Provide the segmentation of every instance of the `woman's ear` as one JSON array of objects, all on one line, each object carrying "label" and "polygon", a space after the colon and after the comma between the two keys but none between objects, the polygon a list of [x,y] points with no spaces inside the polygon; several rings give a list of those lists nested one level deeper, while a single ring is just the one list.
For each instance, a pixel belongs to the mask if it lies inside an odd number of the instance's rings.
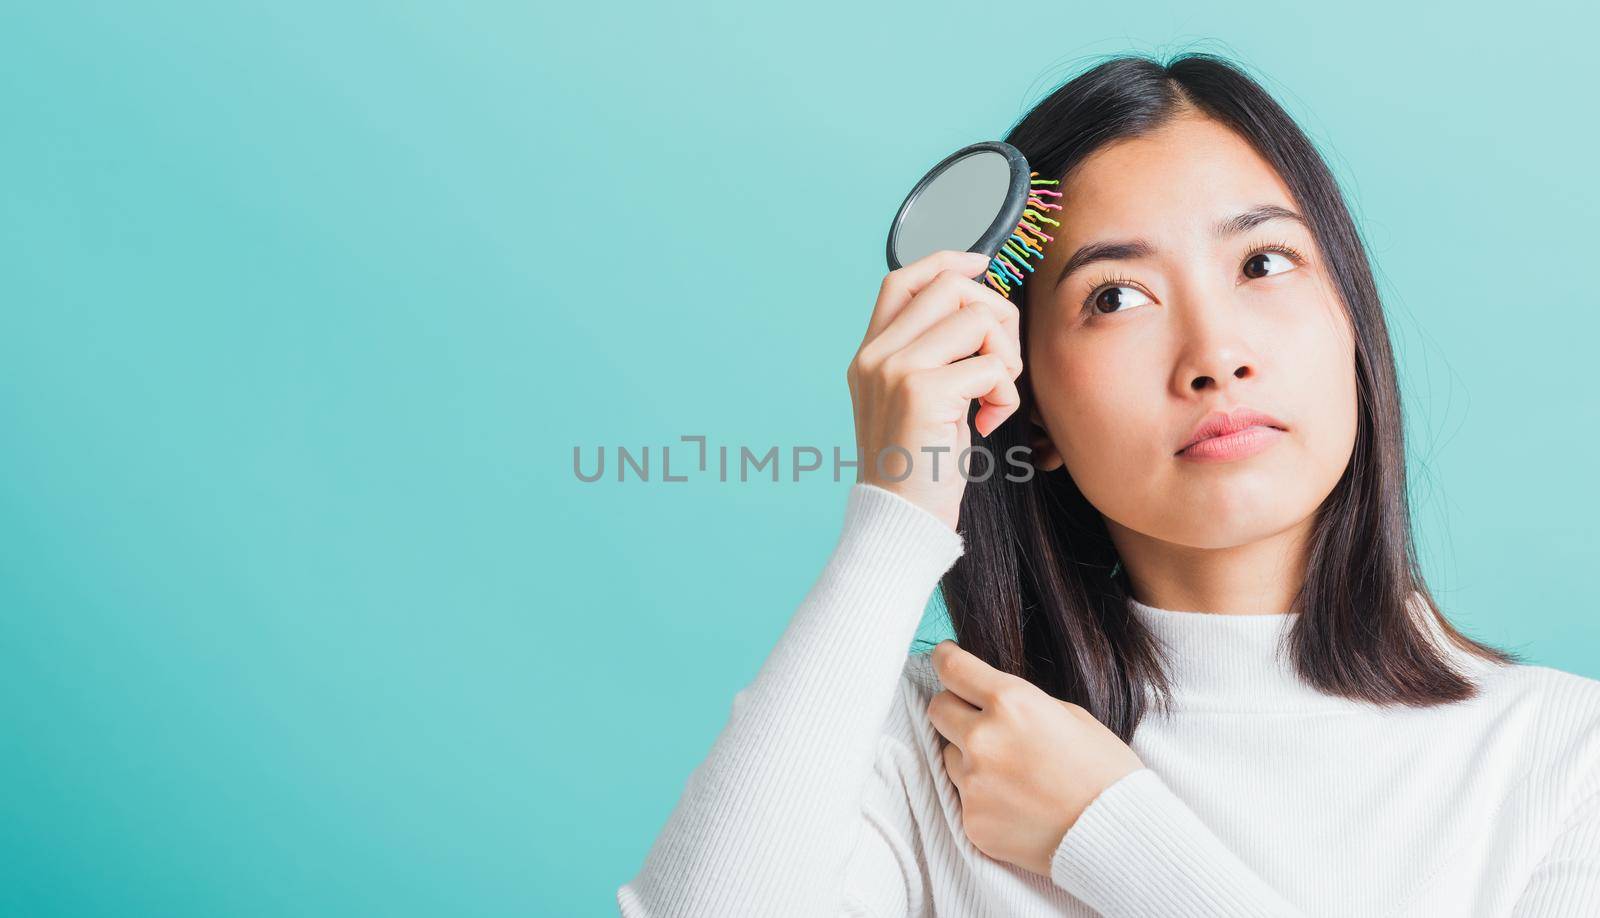
[{"label": "woman's ear", "polygon": [[1062,466],[1064,461],[1054,446],[1038,412],[1036,404],[1030,405],[1029,417],[1032,427],[1030,435],[1030,445],[1033,465],[1041,471],[1052,471]]}]

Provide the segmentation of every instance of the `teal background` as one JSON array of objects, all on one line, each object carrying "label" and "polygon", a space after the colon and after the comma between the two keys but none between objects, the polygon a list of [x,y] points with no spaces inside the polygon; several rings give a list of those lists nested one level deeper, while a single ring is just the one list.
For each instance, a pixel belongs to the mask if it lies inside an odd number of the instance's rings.
[{"label": "teal background", "polygon": [[1593,229],[1592,13],[1533,2],[1472,14],[1448,4],[862,4],[156,3],[7,4],[0,25],[0,914],[17,915],[609,915],[682,788],[833,546],[848,482],[577,482],[572,447],[659,446],[693,433],[719,444],[851,446],[850,402],[843,378],[883,272],[883,232],[911,181],[956,146],[997,135],[1058,82],[1115,51],[1220,50],[1256,70],[1320,143],[1341,176],[1380,270],[1406,383],[1419,537],[1435,591],[1464,629],[1549,665],[1600,678],[1600,637],[1588,580],[1596,560]]}]

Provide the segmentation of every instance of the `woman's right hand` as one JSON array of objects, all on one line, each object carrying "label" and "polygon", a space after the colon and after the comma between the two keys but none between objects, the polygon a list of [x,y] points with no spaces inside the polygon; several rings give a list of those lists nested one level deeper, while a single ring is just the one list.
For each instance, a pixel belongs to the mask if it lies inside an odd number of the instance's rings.
[{"label": "woman's right hand", "polygon": [[[1020,406],[1015,380],[1022,373],[1017,306],[975,279],[990,262],[982,253],[939,251],[886,274],[866,334],[846,373],[855,413],[856,441],[861,460],[857,479],[895,493],[925,508],[956,530],[965,480],[955,464],[972,439],[967,417],[972,398],[983,401],[972,423],[986,437]],[[987,468],[998,475],[1000,457],[969,456],[963,467],[981,476]]]}]

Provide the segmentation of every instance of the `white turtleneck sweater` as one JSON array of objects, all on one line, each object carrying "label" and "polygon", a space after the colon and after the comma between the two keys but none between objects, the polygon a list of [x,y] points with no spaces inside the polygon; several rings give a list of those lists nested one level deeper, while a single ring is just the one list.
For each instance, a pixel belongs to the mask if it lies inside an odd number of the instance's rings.
[{"label": "white turtleneck sweater", "polygon": [[1600,916],[1600,682],[1541,666],[1495,667],[1444,645],[1483,689],[1477,698],[1443,707],[1384,709],[1321,694],[1300,682],[1276,649],[1294,614],[1231,616],[1130,605],[1165,645],[1175,704],[1173,713],[1148,712],[1129,744],[1145,765],[1104,789],[1063,836],[1046,877],[987,857],[965,837],[958,792],[943,768],[940,743],[925,708],[940,686],[927,654],[907,654],[932,590],[963,551],[962,538],[931,514],[887,490],[859,483],[850,490],[841,537],[821,574],[752,682],[734,696],[729,720],[687,785],[638,874],[616,891],[625,918],[788,916],[1313,916]]}]

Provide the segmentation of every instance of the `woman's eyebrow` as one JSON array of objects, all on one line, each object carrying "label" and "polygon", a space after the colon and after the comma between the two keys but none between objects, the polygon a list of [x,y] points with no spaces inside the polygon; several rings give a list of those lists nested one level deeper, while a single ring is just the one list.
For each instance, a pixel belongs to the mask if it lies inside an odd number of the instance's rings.
[{"label": "woman's eyebrow", "polygon": [[[1092,242],[1079,247],[1067,260],[1053,286],[1058,287],[1065,278],[1074,272],[1095,262],[1111,260],[1132,260],[1155,254],[1156,248],[1144,239]],[[1292,220],[1308,226],[1304,218],[1297,212],[1279,205],[1259,204],[1239,214],[1221,221],[1214,227],[1217,238],[1226,238],[1243,233],[1272,220],[1285,219]]]}]

